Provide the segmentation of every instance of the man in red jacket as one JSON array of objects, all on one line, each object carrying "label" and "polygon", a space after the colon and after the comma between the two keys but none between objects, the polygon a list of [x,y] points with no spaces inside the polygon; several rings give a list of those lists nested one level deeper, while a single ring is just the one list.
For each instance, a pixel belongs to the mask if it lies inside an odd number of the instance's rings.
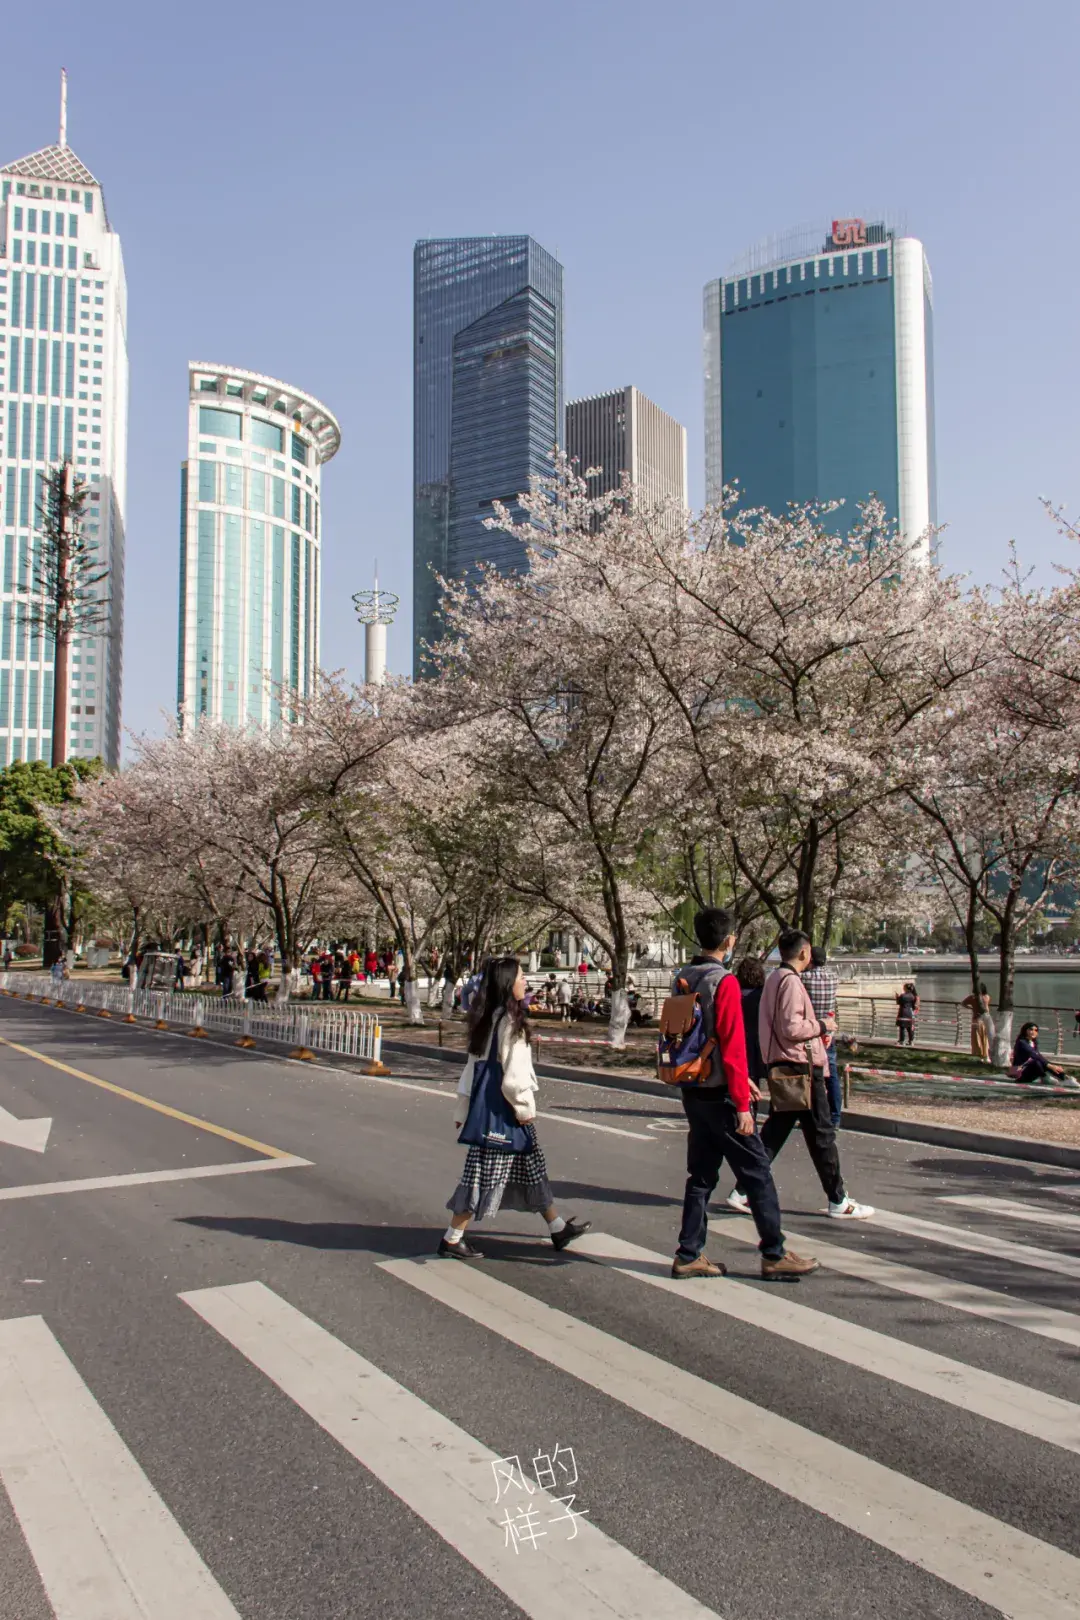
[{"label": "man in red jacket", "polygon": [[760,1240],[761,1270],[763,1278],[797,1278],[818,1270],[818,1262],[785,1251],[778,1199],[768,1156],[755,1130],[739,984],[725,965],[736,943],[732,917],[724,908],[707,908],[695,915],[694,928],[701,952],[676,975],[700,998],[707,1036],[714,1039],[711,1073],[705,1081],[679,1087],[689,1125],[688,1171],[678,1249],[672,1267],[673,1278],[723,1277],[727,1268],[706,1258],[707,1204],[716,1187],[722,1162],[727,1159],[747,1197]]}]

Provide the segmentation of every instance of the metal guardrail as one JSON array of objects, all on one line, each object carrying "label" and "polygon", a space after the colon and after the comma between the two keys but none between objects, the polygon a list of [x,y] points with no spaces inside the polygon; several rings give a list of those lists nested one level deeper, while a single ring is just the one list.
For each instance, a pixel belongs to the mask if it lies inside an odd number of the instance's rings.
[{"label": "metal guardrail", "polygon": [[298,1055],[311,1057],[317,1050],[347,1056],[381,1066],[382,1027],[378,1016],[331,1004],[318,1008],[311,1004],[280,1004],[135,989],[123,986],[71,980],[54,981],[50,975],[0,972],[0,992],[128,1021],[151,1020],[158,1028],[181,1028],[192,1034],[219,1032],[233,1037],[239,1045],[250,1046],[260,1039],[291,1047]]},{"label": "metal guardrail", "polygon": [[[950,1047],[956,1050],[969,1050],[971,1037],[971,1010],[959,1002],[922,1000],[914,1025],[915,1043],[933,1047]],[[839,999],[838,1022],[843,1033],[870,1038],[896,1038],[897,1005],[895,995],[861,995],[857,997],[842,994]],[[1013,1035],[1028,1020],[1039,1023],[1041,1049],[1048,1055],[1051,1051],[1046,1035],[1053,1034],[1053,1056],[1075,1056],[1080,1054],[1080,1034],[1076,1027],[1074,1009],[1018,1005],[1013,1012]]]}]

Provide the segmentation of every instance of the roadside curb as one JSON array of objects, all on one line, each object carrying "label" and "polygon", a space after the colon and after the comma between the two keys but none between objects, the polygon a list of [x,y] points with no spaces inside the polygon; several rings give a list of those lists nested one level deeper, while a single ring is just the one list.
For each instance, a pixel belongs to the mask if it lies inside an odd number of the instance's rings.
[{"label": "roadside curb", "polygon": [[1023,1137],[1016,1137],[894,1117],[845,1112],[841,1128],[855,1132],[919,1142],[997,1157],[1043,1163],[1080,1170],[1080,1148]]},{"label": "roadside curb", "polygon": [[[894,1117],[844,1111],[842,1130],[934,1145],[989,1156],[1043,1163],[1080,1170],[1080,1148],[1032,1139],[971,1130]],[[601,1070],[566,1067],[541,1063],[536,1066],[538,1076],[601,1086],[620,1091],[648,1095],[659,1099],[670,1096],[675,1089],[659,1082]],[[433,1057],[449,1063],[462,1063],[462,1051],[383,1038],[383,1048],[412,1056]]]}]

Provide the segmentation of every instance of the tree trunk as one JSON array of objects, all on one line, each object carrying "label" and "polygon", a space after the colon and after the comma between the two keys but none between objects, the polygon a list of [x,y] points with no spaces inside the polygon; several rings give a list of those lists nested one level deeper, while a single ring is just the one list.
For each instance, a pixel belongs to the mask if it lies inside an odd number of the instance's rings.
[{"label": "tree trunk", "polygon": [[1007,1070],[1011,1065],[1012,1028],[1014,1001],[1016,914],[1018,892],[1011,889],[999,916],[999,986],[998,1007],[992,1056],[995,1068]]},{"label": "tree trunk", "polygon": [[403,958],[401,977],[408,1025],[420,1027],[424,1024],[419,985],[416,976],[416,967],[412,951],[408,945],[402,942],[401,947]]},{"label": "tree trunk", "polygon": [[969,888],[968,904],[964,924],[965,945],[969,961],[971,976],[972,994],[977,997],[979,993],[979,964],[975,938],[978,910],[978,898],[975,888]]},{"label": "tree trunk", "polygon": [[608,1039],[613,1048],[623,1049],[626,1043],[626,1033],[629,1022],[630,1012],[626,983],[628,972],[629,950],[624,946],[617,947],[612,960],[612,974],[613,986],[611,998]]},{"label": "tree trunk", "polygon": [[48,968],[61,959],[63,952],[63,921],[64,896],[62,891],[45,906],[43,925],[43,967]]}]

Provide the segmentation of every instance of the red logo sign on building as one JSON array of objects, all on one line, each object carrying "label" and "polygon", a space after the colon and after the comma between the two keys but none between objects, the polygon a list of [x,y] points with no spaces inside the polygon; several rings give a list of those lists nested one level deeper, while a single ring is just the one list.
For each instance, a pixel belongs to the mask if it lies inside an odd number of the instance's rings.
[{"label": "red logo sign on building", "polygon": [[850,219],[837,219],[832,222],[832,240],[835,248],[857,248],[866,246],[866,225],[862,219],[852,218]]}]

